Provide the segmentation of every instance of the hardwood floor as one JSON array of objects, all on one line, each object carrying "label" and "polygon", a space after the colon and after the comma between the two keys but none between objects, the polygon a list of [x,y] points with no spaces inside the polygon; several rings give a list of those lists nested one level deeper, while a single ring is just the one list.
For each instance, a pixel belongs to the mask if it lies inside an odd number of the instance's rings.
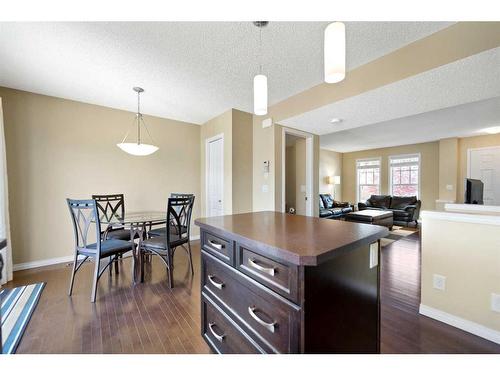
[{"label": "hardwood floor", "polygon": [[[132,286],[130,269],[131,259],[123,259],[120,274],[109,276],[105,273],[100,280],[96,304],[90,304],[91,264],[84,265],[76,278],[73,297],[67,297],[67,292],[70,270],[68,266],[55,266],[16,272],[15,279],[8,287],[46,280],[47,285],[17,352],[22,353],[209,353],[210,349],[201,338],[200,331],[199,241],[193,241],[195,276],[191,277],[187,265],[187,258],[181,249],[176,253],[174,274],[175,288],[170,291],[167,286],[166,273],[158,259],[153,258],[152,263],[146,265],[146,279],[144,284]],[[420,286],[419,263],[419,238],[417,233],[393,243],[382,250],[382,327],[381,332],[383,353],[500,353],[500,346],[455,328],[418,314]]]}]

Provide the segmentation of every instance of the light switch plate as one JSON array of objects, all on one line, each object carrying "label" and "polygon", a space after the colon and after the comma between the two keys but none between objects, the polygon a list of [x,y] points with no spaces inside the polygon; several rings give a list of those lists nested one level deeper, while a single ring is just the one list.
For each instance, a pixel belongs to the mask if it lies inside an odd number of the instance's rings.
[{"label": "light switch plate", "polygon": [[262,184],[262,191],[263,193],[267,193],[269,190],[268,185],[264,184],[263,186]]},{"label": "light switch plate", "polygon": [[273,125],[273,121],[272,118],[267,118],[262,121],[262,128],[266,128],[271,126]]},{"label": "light switch plate", "polygon": [[370,245],[370,269],[378,266],[378,260],[379,246],[378,242],[376,242],[371,244]]},{"label": "light switch plate", "polygon": [[445,291],[446,287],[446,277],[441,275],[435,274],[433,274],[433,288],[436,289],[443,291]]},{"label": "light switch plate", "polygon": [[452,191],[453,189],[453,185],[449,184],[447,185],[446,186],[446,190],[448,191]]},{"label": "light switch plate", "polygon": [[500,294],[492,293],[491,294],[491,310],[500,313]]}]

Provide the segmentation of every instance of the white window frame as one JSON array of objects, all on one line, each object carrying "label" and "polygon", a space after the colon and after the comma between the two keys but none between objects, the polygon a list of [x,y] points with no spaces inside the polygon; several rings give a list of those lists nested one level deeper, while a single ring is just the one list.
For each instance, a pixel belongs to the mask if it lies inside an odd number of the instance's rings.
[{"label": "white window frame", "polygon": [[[376,157],[374,158],[368,158],[356,159],[356,197],[358,202],[360,202],[360,191],[358,167],[359,162],[377,161],[379,166],[379,177],[378,190],[378,194],[381,194],[381,184],[382,170],[382,166],[381,157]],[[370,167],[366,168],[367,169]]]},{"label": "white window frame", "polygon": [[[389,171],[388,175],[389,181],[388,180],[389,195],[393,196],[392,172],[391,161],[391,160],[396,159],[410,158],[414,157],[418,157],[418,180],[417,195],[417,199],[420,199],[421,191],[421,154],[419,153],[413,153],[411,154],[406,154],[390,155],[388,159],[388,167]],[[408,165],[412,165],[416,163],[408,163]]]}]

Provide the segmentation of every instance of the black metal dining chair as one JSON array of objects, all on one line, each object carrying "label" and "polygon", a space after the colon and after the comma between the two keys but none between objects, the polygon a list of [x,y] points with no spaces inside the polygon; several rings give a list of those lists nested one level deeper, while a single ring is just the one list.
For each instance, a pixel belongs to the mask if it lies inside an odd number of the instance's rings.
[{"label": "black metal dining chair", "polygon": [[[95,266],[91,296],[91,302],[94,303],[96,298],[98,280],[107,267],[117,260],[118,256],[132,249],[132,243],[128,241],[117,239],[103,239],[101,232],[100,219],[98,213],[97,203],[95,199],[87,200],[77,200],[67,199],[67,202],[73,225],[75,241],[75,255],[68,294],[71,296],[73,288],[75,275],[82,265],[89,257],[94,259]],[[93,224],[95,227],[95,242],[89,242],[93,234],[91,231]],[[101,269],[101,259],[109,258],[108,263]],[[79,256],[84,256],[82,260],[78,260]]]},{"label": "black metal dining chair", "polygon": [[[154,229],[153,229],[148,232],[148,237],[152,237],[165,236],[166,234],[166,227],[162,227]],[[193,204],[194,202],[194,194],[182,193],[171,193],[169,198],[193,198]],[[187,229],[186,227],[182,227],[181,229],[181,233],[186,233]],[[171,231],[173,231],[173,234],[177,234],[175,228],[170,228]]]},{"label": "black metal dining chair", "polygon": [[[125,214],[124,194],[112,194],[110,195],[92,195],[92,197],[96,202],[99,214],[101,219],[106,219],[106,221],[111,221],[118,218],[123,218]],[[121,225],[108,226],[103,232],[101,229],[101,233],[107,237],[103,239],[109,239],[130,240],[130,231],[126,229]]]},{"label": "black metal dining chair", "polygon": [[[191,249],[189,238],[190,236],[190,225],[192,210],[194,202],[194,196],[189,197],[168,198],[166,222],[165,227],[165,236],[158,236],[150,238],[140,242],[140,255],[142,258],[146,254],[158,255],[167,268],[169,283],[169,287],[173,289],[173,259],[176,248],[181,247],[187,252],[189,259],[189,264],[192,276],[194,273]],[[141,269],[141,280],[144,280],[144,271]],[[141,264],[144,264],[144,259],[142,259]]]}]

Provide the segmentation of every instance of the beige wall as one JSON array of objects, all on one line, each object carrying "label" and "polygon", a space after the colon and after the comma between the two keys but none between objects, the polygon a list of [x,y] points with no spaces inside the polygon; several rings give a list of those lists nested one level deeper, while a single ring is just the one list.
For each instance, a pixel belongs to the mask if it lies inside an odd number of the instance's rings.
[{"label": "beige wall", "polygon": [[356,160],[359,159],[381,157],[381,194],[389,194],[389,156],[394,155],[420,153],[421,157],[421,168],[420,197],[423,209],[434,209],[436,201],[439,195],[439,141],[419,144],[377,149],[347,153],[343,153],[342,164],[342,173],[341,181],[343,196],[343,200],[355,203],[357,201],[356,182]]},{"label": "beige wall", "polygon": [[252,210],[252,182],[253,174],[252,161],[253,157],[252,138],[253,133],[252,124],[253,118],[252,114],[233,109],[231,109],[205,123],[201,127],[200,143],[201,149],[201,198],[202,196],[201,213],[202,216],[206,216],[206,140],[223,133],[224,141],[224,213],[228,214],[248,212]]},{"label": "beige wall", "polygon": [[464,199],[464,182],[467,175],[467,149],[500,146],[500,134],[495,134],[493,135],[487,135],[463,138],[460,138],[458,142],[458,153],[459,157],[458,162],[457,201],[463,203]]},{"label": "beige wall", "polygon": [[[319,193],[325,193],[330,194],[334,193],[334,198],[339,201],[342,201],[342,155],[344,154],[333,151],[324,149],[320,149],[319,160]],[[341,176],[341,184],[336,186],[335,187],[327,183],[327,176]]]},{"label": "beige wall", "polygon": [[253,170],[252,166],[253,152],[252,144],[253,128],[253,116],[249,113],[233,109],[232,111],[233,123],[232,149],[233,157],[233,170],[232,174],[233,184],[232,190],[233,198],[232,208],[234,214],[248,212],[252,212],[252,188]]},{"label": "beige wall", "polygon": [[[457,198],[457,184],[458,162],[458,138],[450,138],[448,139],[439,140],[439,199],[442,200],[455,202]],[[447,187],[451,187],[451,190],[448,190]]]},{"label": "beige wall", "polygon": [[[422,223],[422,249],[421,304],[482,325],[497,331],[500,338],[500,313],[490,310],[491,293],[500,294],[500,247],[499,226],[466,222],[457,222],[429,217],[424,212]],[[441,275],[446,277],[446,287],[444,291],[433,288],[433,274]],[[451,214],[456,217],[461,214]]]},{"label": "beige wall", "polygon": [[[131,211],[164,209],[170,192],[190,192],[200,197],[200,126],[161,118],[145,116],[146,123],[160,150],[151,156],[139,157],[126,154],[116,146],[130,126],[134,113],[14,90],[0,88],[0,95],[3,101],[9,184],[9,197],[13,254],[13,260],[15,264],[73,255],[73,232],[65,198],[89,198],[94,193],[124,193],[126,208]],[[197,199],[194,208],[193,218],[199,217],[201,204]],[[193,226],[193,234],[197,234],[197,227]]]}]

